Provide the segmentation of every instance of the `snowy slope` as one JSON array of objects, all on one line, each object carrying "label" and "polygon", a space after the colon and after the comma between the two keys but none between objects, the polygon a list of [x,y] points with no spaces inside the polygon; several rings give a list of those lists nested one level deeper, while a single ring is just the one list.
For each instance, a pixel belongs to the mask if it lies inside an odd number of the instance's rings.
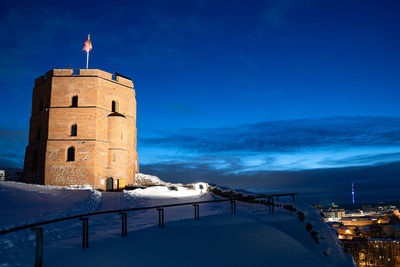
[{"label": "snowy slope", "polygon": [[0,208],[2,216],[0,218],[0,227],[11,227],[22,223],[29,223],[46,220],[57,217],[88,212],[97,209],[101,199],[101,193],[97,191],[86,188],[78,190],[72,190],[67,187],[62,187],[44,186],[20,183],[16,182],[0,182]]},{"label": "snowy slope", "polygon": [[[304,230],[297,228],[298,224],[295,218],[286,213],[277,213],[273,215],[255,214],[232,215],[224,214],[202,217],[199,221],[189,220],[177,221],[166,224],[164,230],[153,227],[138,231],[130,232],[126,238],[117,237],[93,242],[86,252],[75,248],[64,250],[50,250],[44,259],[51,266],[73,266],[77,261],[83,266],[94,266],[97,262],[103,266],[239,266],[354,266],[350,257],[343,254],[334,257],[323,255],[315,244],[308,240]],[[281,227],[276,227],[278,221]]]},{"label": "snowy slope", "polygon": [[[152,187],[136,191],[114,192],[101,192],[87,188],[73,189],[66,187],[44,186],[12,182],[0,182],[0,229],[7,229],[17,226],[62,217],[90,212],[135,207],[152,206],[176,203],[217,199],[214,195],[198,190],[191,190],[179,187],[175,190],[170,190],[166,187]],[[23,266],[27,264],[31,265],[35,240],[35,234],[28,230],[24,230],[0,236],[0,266]],[[60,246],[79,246],[81,239],[81,222],[74,220],[44,226],[45,243],[47,247]],[[90,222],[91,240],[101,239],[111,236],[120,235],[120,214],[110,214],[91,217]],[[157,210],[147,210],[128,214],[128,230],[131,231],[152,226],[158,223]],[[193,206],[172,208],[166,213],[165,220],[167,221],[189,218],[193,216]],[[203,215],[220,213],[221,204],[217,203],[202,210]]]},{"label": "snowy slope", "polygon": [[[351,258],[343,252],[332,229],[327,228],[318,214],[306,205],[296,204],[296,208],[304,212],[306,218],[302,223],[294,213],[278,207],[275,214],[266,215],[266,206],[237,202],[238,215],[234,216],[230,215],[230,203],[222,203],[200,204],[200,222],[193,221],[193,206],[182,206],[165,209],[166,228],[162,230],[157,228],[158,214],[156,210],[145,210],[128,213],[128,238],[121,239],[121,218],[119,214],[101,215],[90,217],[90,250],[80,251],[82,226],[78,220],[62,222],[44,226],[44,254],[46,266],[61,266],[61,261],[66,266],[77,266],[73,262],[79,258],[80,266],[105,266],[109,257],[115,266],[124,266],[128,255],[132,255],[133,261],[128,262],[127,266],[155,266],[162,258],[165,266],[188,266],[188,262],[195,266],[199,266],[206,261],[208,266],[225,266],[224,262],[231,262],[231,266],[241,266],[236,264],[250,259],[264,267],[268,263],[277,266],[288,266],[295,261],[297,266],[309,266],[310,261],[319,264],[313,266],[352,266]],[[11,182],[0,182],[0,228],[4,229],[23,224],[88,212],[117,209],[219,199],[219,197],[200,189],[200,184],[206,189],[207,184],[201,183],[188,187],[160,182],[168,186],[158,186],[121,192],[100,192],[90,189],[76,189],[33,185]],[[35,234],[27,230],[0,236],[0,266],[31,266],[34,258]],[[319,237],[323,236],[318,246],[305,229],[307,221],[312,224]],[[287,256],[292,252],[296,261]],[[280,257],[282,264],[276,265]],[[114,261],[120,258],[125,261]],[[153,257],[154,253],[161,257]]]}]

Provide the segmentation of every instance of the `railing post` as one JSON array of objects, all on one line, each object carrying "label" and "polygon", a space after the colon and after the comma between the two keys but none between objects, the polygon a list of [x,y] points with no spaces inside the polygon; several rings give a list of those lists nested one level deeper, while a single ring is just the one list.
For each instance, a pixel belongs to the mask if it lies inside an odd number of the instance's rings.
[{"label": "railing post", "polygon": [[82,235],[82,249],[84,249],[88,248],[89,238],[88,218],[79,218],[79,220],[81,220],[83,224],[82,225],[82,230],[83,228]]},{"label": "railing post", "polygon": [[295,201],[295,194],[292,194],[292,197],[294,203]]},{"label": "railing post", "polygon": [[199,205],[197,204],[193,204],[194,208],[194,218],[195,220],[199,220]]},{"label": "railing post", "polygon": [[125,212],[120,212],[121,216],[121,227],[122,233],[121,235],[122,237],[126,237],[127,235],[127,213]]},{"label": "railing post", "polygon": [[274,212],[274,199],[272,196],[271,201],[272,199],[271,208],[273,214]]},{"label": "railing post", "polygon": [[231,202],[231,212],[232,214],[236,214],[236,203],[235,199],[231,199],[230,204]]},{"label": "railing post", "polygon": [[164,209],[162,208],[157,208],[159,215],[159,228],[164,228]]},{"label": "railing post", "polygon": [[268,203],[269,213],[273,213],[273,203],[274,205],[273,201],[273,197],[268,197]]},{"label": "railing post", "polygon": [[268,213],[271,213],[271,204],[270,199],[269,197],[267,203],[268,209]]},{"label": "railing post", "polygon": [[39,228],[32,228],[31,231],[35,231],[36,233],[36,241],[35,258],[35,267],[40,267],[42,266],[43,252],[43,228],[41,227],[37,227]]}]

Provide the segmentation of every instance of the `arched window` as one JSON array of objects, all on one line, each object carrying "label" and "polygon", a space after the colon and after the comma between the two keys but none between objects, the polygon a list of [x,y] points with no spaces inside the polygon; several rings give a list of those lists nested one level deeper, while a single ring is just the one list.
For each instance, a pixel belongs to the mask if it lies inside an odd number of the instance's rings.
[{"label": "arched window", "polygon": [[37,130],[36,137],[36,141],[39,141],[41,138],[41,129],[40,126]]},{"label": "arched window", "polygon": [[32,156],[32,170],[33,172],[37,171],[38,159],[38,149],[34,149]]},{"label": "arched window", "polygon": [[77,136],[77,124],[73,124],[71,127],[70,137],[71,136]]},{"label": "arched window", "polygon": [[118,110],[117,111],[117,106],[116,101],[112,101],[112,112],[117,112]]},{"label": "arched window", "polygon": [[75,161],[75,148],[73,147],[69,147],[67,153],[67,160],[68,162]]},{"label": "arched window", "polygon": [[44,110],[44,103],[42,99],[40,99],[39,104],[39,112],[45,111]]},{"label": "arched window", "polygon": [[78,107],[78,96],[73,96],[72,98],[72,102],[71,107]]}]

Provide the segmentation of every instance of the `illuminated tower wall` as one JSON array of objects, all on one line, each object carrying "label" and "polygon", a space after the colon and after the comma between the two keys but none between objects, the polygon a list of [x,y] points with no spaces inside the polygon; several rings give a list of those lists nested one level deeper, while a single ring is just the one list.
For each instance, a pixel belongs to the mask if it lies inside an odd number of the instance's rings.
[{"label": "illuminated tower wall", "polygon": [[24,166],[23,181],[48,185],[81,185],[88,184],[100,189],[112,189],[121,188],[126,184],[133,184],[135,180],[135,175],[139,170],[137,148],[136,107],[135,91],[131,80],[119,74],[114,75],[98,69],[81,69],[76,75],[72,69],[54,69],[35,80],[35,86],[33,91],[32,112],[30,120],[29,143],[26,149]]}]

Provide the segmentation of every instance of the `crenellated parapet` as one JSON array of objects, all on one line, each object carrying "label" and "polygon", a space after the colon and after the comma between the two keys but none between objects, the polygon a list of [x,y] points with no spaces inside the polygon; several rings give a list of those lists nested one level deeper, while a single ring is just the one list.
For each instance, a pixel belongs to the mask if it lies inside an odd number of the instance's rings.
[{"label": "crenellated parapet", "polygon": [[99,69],[54,69],[49,71],[43,75],[35,79],[35,87],[39,87],[42,83],[46,82],[53,77],[75,76],[88,77],[99,77],[111,81],[133,88],[134,86],[132,80],[122,75],[117,73],[113,74]]}]

